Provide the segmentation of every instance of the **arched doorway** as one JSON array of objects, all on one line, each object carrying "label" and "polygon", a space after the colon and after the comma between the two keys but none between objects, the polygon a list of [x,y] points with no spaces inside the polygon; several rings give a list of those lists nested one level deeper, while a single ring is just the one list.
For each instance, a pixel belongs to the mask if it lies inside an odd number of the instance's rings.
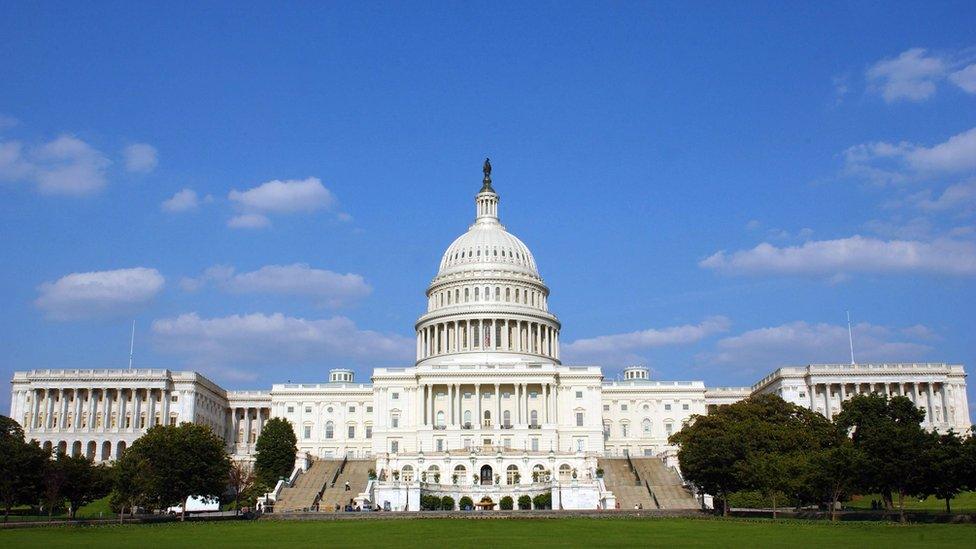
[{"label": "arched doorway", "polygon": [[111,458],[111,446],[112,446],[110,441],[104,441],[102,445],[101,461],[109,461]]},{"label": "arched doorway", "polygon": [[89,441],[87,447],[86,457],[91,460],[94,461],[96,457],[97,445],[96,441]]},{"label": "arched doorway", "polygon": [[77,457],[81,455],[82,448],[82,444],[81,441],[75,441],[72,445],[72,449],[71,456],[73,457]]},{"label": "arched doorway", "polygon": [[493,471],[490,465],[483,465],[480,470],[480,481],[481,485],[493,485]]}]

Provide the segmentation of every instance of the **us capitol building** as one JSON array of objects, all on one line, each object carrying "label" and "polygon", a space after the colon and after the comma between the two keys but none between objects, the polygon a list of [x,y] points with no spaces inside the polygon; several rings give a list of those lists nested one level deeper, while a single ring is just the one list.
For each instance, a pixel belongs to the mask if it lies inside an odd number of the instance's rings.
[{"label": "us capitol building", "polygon": [[161,369],[45,369],[17,372],[13,375],[11,417],[23,424],[26,436],[49,448],[102,461],[112,460],[152,425],[189,421],[207,425],[226,439],[228,452],[239,461],[253,459],[254,446],[264,423],[271,417],[287,418],[295,428],[300,452],[294,477],[317,462],[346,458],[376,471],[376,479],[355,478],[357,499],[396,509],[418,509],[420,495],[491,497],[552,494],[554,508],[606,508],[615,505],[614,487],[596,473],[613,456],[659,458],[672,467],[676,464],[666,439],[694,416],[758,393],[773,393],[832,418],[851,395],[874,392],[906,396],[926,410],[926,428],[964,432],[970,427],[964,367],[941,363],[823,364],[779,368],[751,387],[709,388],[701,381],[656,381],[640,366],[626,368],[620,381],[605,380],[600,366],[562,364],[560,357],[560,321],[548,308],[549,291],[527,246],[499,222],[499,196],[492,187],[490,163],[485,163],[483,185],[475,198],[476,216],[473,224],[447,248],[427,292],[427,310],[416,322],[416,362],[411,366],[375,369],[370,383],[358,383],[350,369],[332,369],[327,383],[275,383],[269,391],[228,391],[196,372]]}]

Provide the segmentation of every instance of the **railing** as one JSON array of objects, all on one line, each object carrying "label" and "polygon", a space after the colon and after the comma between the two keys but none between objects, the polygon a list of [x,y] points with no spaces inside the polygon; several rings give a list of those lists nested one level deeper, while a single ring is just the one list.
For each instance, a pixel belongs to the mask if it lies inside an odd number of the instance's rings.
[{"label": "railing", "polygon": [[645,479],[644,484],[644,485],[651,496],[654,502],[655,506],[660,510],[661,506],[657,499],[655,494]]},{"label": "railing", "polygon": [[541,425],[537,424],[531,424],[527,427],[530,429],[539,430],[541,429]]},{"label": "railing", "polygon": [[635,486],[640,486],[641,479],[631,459],[629,452],[627,452],[626,457],[628,465],[635,478]]},{"label": "railing", "polygon": [[330,483],[330,487],[334,487],[337,480],[343,471],[348,459],[348,456],[344,456],[343,460],[340,465],[336,470],[333,475],[333,477]]}]

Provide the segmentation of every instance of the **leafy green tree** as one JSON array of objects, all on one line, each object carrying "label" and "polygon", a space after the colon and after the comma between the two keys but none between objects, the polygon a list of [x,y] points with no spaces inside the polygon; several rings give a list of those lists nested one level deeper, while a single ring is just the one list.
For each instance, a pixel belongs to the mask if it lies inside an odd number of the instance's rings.
[{"label": "leafy green tree", "polygon": [[211,498],[219,497],[226,487],[230,468],[230,461],[224,449],[224,442],[209,427],[191,423],[183,423],[178,426],[168,426],[158,425],[151,428],[126,451],[123,460],[132,459],[147,469],[149,476],[143,488],[146,498],[162,508],[178,505],[182,506],[181,519],[185,519],[187,499],[192,496]]},{"label": "leafy green tree", "polygon": [[67,481],[67,468],[63,466],[64,462],[67,458],[66,454],[62,452],[58,452],[56,458],[47,462],[44,468],[43,495],[42,500],[45,508],[47,509],[49,520],[53,519],[53,515],[63,505],[64,499],[64,488]]},{"label": "leafy green tree", "polygon": [[537,495],[532,498],[532,501],[534,509],[551,509],[552,505],[552,497],[551,492],[545,492],[545,493]]},{"label": "leafy green tree", "polygon": [[113,489],[110,496],[110,504],[113,510],[119,511],[119,520],[123,521],[127,508],[132,516],[138,508],[147,508],[152,505],[153,489],[153,474],[150,461],[142,452],[134,453],[130,449],[124,452],[114,467],[114,480]]},{"label": "leafy green tree", "polygon": [[803,407],[788,403],[776,395],[759,395],[721,408],[712,414],[693,417],[689,425],[670,437],[670,442],[679,446],[678,457],[684,476],[703,491],[721,497],[723,516],[728,514],[728,502],[730,494],[743,490],[757,490],[772,501],[775,517],[778,500],[784,496],[796,497],[804,489],[801,480],[808,463],[808,455],[829,443],[835,430],[825,418]]},{"label": "leafy green tree", "polygon": [[472,499],[467,496],[462,496],[459,500],[459,508],[462,510],[472,509],[474,504]]},{"label": "leafy green tree", "polygon": [[842,410],[835,420],[836,424],[846,432],[850,433],[855,448],[862,452],[864,465],[860,483],[864,491],[876,491],[881,493],[887,507],[891,507],[894,494],[898,496],[898,505],[901,521],[905,522],[904,503],[905,497],[925,492],[925,462],[928,435],[920,425],[926,414],[903,395],[889,399],[883,395],[855,395],[843,404]]},{"label": "leafy green tree", "polygon": [[929,438],[924,464],[926,480],[925,485],[926,491],[945,501],[947,513],[951,513],[951,500],[959,493],[968,487],[973,488],[967,476],[971,476],[971,468],[963,440],[954,431],[950,430],[946,433],[941,435],[935,434]]},{"label": "leafy green tree", "polygon": [[256,443],[256,449],[255,471],[258,483],[267,490],[273,488],[281,477],[287,478],[294,469],[297,451],[297,439],[291,423],[285,418],[271,418],[264,425]]},{"label": "leafy green tree", "polygon": [[856,492],[860,484],[864,463],[863,454],[847,436],[839,436],[834,444],[811,454],[810,465],[803,479],[804,484],[809,488],[811,497],[815,501],[828,503],[832,522],[837,520],[837,509],[839,502],[847,499]]},{"label": "leafy green tree", "polygon": [[23,429],[17,422],[7,416],[0,416],[0,502],[4,507],[4,521],[8,521],[10,509],[16,505],[26,503],[36,503],[40,498],[43,488],[44,470],[50,454],[40,448],[36,442],[25,442]]},{"label": "leafy green tree", "polygon": [[106,477],[110,475],[108,468],[104,466],[95,467],[91,460],[83,456],[72,457],[62,453],[50,464],[49,469],[57,470],[53,476],[63,479],[63,483],[60,489],[62,498],[69,502],[69,517],[74,519],[79,507],[107,495],[111,488],[110,482]]},{"label": "leafy green tree", "polygon": [[521,510],[526,510],[531,509],[532,500],[530,496],[526,495],[523,495],[518,498],[518,508]]},{"label": "leafy green tree", "polygon": [[510,496],[505,496],[500,499],[499,504],[499,510],[512,510],[514,505],[514,499]]}]

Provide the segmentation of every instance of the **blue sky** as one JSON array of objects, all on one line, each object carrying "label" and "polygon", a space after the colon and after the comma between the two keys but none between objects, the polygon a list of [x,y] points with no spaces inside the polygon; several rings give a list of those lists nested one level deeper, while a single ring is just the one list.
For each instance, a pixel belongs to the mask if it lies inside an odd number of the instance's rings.
[{"label": "blue sky", "polygon": [[853,310],[858,360],[976,362],[972,305],[976,297],[976,9],[972,3],[846,3],[725,5],[512,3],[243,6],[238,4],[149,8],[103,2],[96,5],[7,3],[0,7],[0,292],[0,376],[35,367],[125,367],[131,320],[136,319],[136,366],[198,369],[228,388],[266,388],[276,381],[323,381],[330,366],[354,367],[364,380],[372,367],[412,363],[412,327],[443,250],[472,221],[482,159],[491,156],[503,223],[530,246],[552,291],[550,306],[561,320],[566,361],[603,365],[609,378],[630,362],[646,363],[658,379],[703,379],[710,385],[749,385],[780,365],[848,360],[845,309]]}]

